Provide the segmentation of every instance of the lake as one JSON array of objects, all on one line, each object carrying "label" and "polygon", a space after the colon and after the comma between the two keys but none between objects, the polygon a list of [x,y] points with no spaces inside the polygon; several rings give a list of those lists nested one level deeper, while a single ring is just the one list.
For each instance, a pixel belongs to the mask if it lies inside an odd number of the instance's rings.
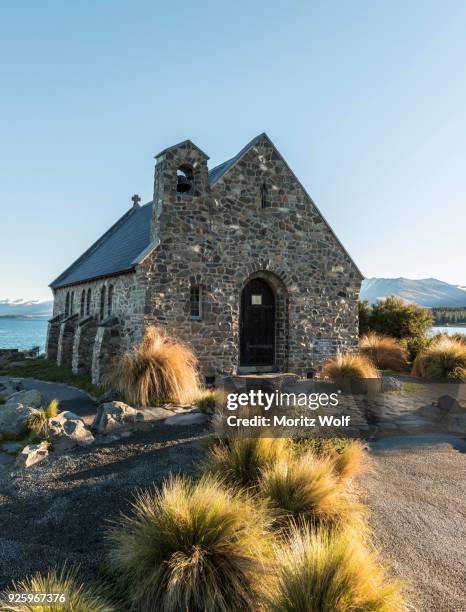
[{"label": "lake", "polygon": [[[42,353],[45,349],[47,329],[47,318],[18,319],[14,318],[0,317],[0,348],[10,348],[29,349],[35,346],[39,346]],[[466,327],[450,327],[432,327],[431,334],[439,332],[450,334],[461,333],[466,334]]]},{"label": "lake", "polygon": [[42,353],[45,349],[48,318],[35,318],[25,319],[4,317],[0,317],[0,348],[10,348],[29,349],[35,346],[39,346]]}]

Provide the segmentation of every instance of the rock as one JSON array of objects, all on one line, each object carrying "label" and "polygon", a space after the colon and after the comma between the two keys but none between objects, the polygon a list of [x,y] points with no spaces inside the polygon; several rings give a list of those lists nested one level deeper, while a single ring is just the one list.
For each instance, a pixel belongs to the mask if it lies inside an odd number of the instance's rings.
[{"label": "rock", "polygon": [[46,442],[42,442],[39,444],[31,444],[26,446],[22,450],[18,455],[16,461],[16,465],[20,467],[29,467],[47,458],[49,452],[48,449],[48,445]]},{"label": "rock", "polygon": [[195,412],[191,412],[187,414],[177,414],[173,416],[166,419],[165,422],[166,425],[179,425],[183,426],[188,425],[197,425],[206,423],[209,417],[203,413]]},{"label": "rock", "polygon": [[6,400],[12,395],[17,392],[23,390],[23,385],[21,381],[17,381],[13,379],[9,379],[3,382],[0,382],[0,396]]},{"label": "rock", "polygon": [[448,395],[445,395],[438,398],[437,404],[440,410],[450,413],[462,414],[466,414],[466,408],[462,407],[457,400],[452,397]]},{"label": "rock", "polygon": [[49,419],[48,423],[53,445],[59,450],[71,448],[77,445],[82,446],[90,445],[94,442],[94,438],[92,434],[86,427],[82,419],[74,413],[68,411],[64,411],[59,413],[56,417]]},{"label": "rock", "polygon": [[120,400],[121,399],[119,394],[111,389],[109,389],[99,398],[99,402],[102,404]]},{"label": "rock", "polygon": [[100,405],[97,410],[92,426],[98,433],[107,433],[120,428],[124,425],[140,421],[144,421],[144,413],[135,409],[120,401],[112,401]]},{"label": "rock", "polygon": [[43,398],[39,391],[35,390],[29,390],[27,391],[21,391],[14,393],[0,409],[0,433],[5,433],[18,434],[27,426],[27,422],[33,409],[38,408],[42,405]]},{"label": "rock", "polygon": [[388,377],[383,377],[382,384],[382,388],[383,392],[397,391],[401,391],[402,389],[402,382],[393,377],[387,376]]}]

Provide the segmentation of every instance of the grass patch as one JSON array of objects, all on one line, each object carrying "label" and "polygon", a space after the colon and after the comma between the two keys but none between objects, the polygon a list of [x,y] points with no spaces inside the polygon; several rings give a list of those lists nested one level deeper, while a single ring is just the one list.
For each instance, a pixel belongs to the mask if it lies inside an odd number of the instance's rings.
[{"label": "grass patch", "polygon": [[223,406],[225,399],[224,393],[220,390],[211,390],[205,389],[200,392],[200,397],[194,401],[194,405],[202,412],[206,414],[213,414],[219,409]]},{"label": "grass patch", "polygon": [[228,484],[235,487],[246,488],[256,485],[263,470],[273,465],[278,461],[282,461],[288,458],[290,454],[290,447],[289,440],[285,438],[238,438],[216,443],[211,447],[205,460],[201,464],[201,470],[216,475],[222,479]]},{"label": "grass patch", "polygon": [[161,490],[139,493],[133,505],[132,515],[121,517],[109,537],[114,546],[111,561],[130,586],[130,602],[134,609],[144,612],[158,610],[166,612],[193,611],[243,611],[256,609],[266,581],[263,573],[265,564],[271,549],[270,538],[267,531],[268,520],[257,500],[253,503],[239,494],[226,489],[215,479],[206,476],[197,483],[176,476],[165,482]]},{"label": "grass patch", "polygon": [[122,394],[131,405],[142,407],[168,401],[179,403],[188,403],[196,399],[200,393],[197,369],[197,358],[189,347],[170,337],[161,329],[151,325],[146,329],[141,342],[116,360],[108,377],[108,381],[112,388]]},{"label": "grass patch", "polygon": [[2,405],[6,403],[6,398],[4,396],[0,395],[0,405]]},{"label": "grass patch", "polygon": [[390,370],[398,372],[405,370],[407,366],[407,352],[399,343],[395,338],[373,332],[369,332],[360,339],[359,346],[360,353],[372,361],[378,369],[386,370]]},{"label": "grass patch", "polygon": [[446,336],[442,336],[437,340],[433,342],[423,351],[418,354],[413,364],[412,375],[428,379],[434,379],[439,378],[453,380],[460,382],[466,382],[466,345],[462,342]]},{"label": "grass patch", "polygon": [[104,599],[99,590],[86,586],[78,581],[75,571],[63,569],[59,572],[51,571],[44,575],[38,573],[24,580],[12,583],[11,589],[5,591],[2,598],[2,602],[7,602],[8,593],[20,592],[47,593],[66,593],[66,604],[61,603],[51,604],[24,603],[8,605],[7,603],[2,603],[2,610],[6,612],[61,612],[65,610],[80,612],[116,612],[116,608],[112,606]]},{"label": "grass patch", "polygon": [[386,576],[375,555],[349,529],[331,533],[321,530],[311,530],[306,527],[292,526],[288,542],[281,542],[276,548],[277,567],[278,575],[268,608],[272,612],[347,612],[351,610],[361,612],[400,612],[406,609],[398,583],[388,581]]},{"label": "grass patch", "polygon": [[28,377],[50,382],[65,383],[83,390],[96,397],[102,395],[105,391],[103,387],[92,384],[90,378],[84,375],[74,374],[71,370],[58,365],[54,361],[45,359],[31,359],[24,362],[22,369],[12,368],[8,369],[7,365],[0,368],[0,376],[7,376],[17,378],[18,376],[27,378]]},{"label": "grass patch", "polygon": [[343,379],[376,379],[380,378],[380,374],[372,362],[366,356],[355,354],[339,354],[324,362],[321,373],[324,378],[328,378],[333,381],[337,381]]}]

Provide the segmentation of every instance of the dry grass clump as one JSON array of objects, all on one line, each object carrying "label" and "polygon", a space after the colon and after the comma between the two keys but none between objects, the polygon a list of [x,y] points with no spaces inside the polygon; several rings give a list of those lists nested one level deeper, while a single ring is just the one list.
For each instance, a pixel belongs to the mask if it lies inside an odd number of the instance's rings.
[{"label": "dry grass clump", "polygon": [[402,347],[396,339],[386,335],[379,334],[375,332],[369,332],[360,339],[359,348],[361,354],[371,360],[378,369],[387,369],[395,371],[403,371],[407,365],[407,353]]},{"label": "dry grass clump", "polygon": [[208,610],[223,612],[234,610],[240,612],[257,608],[268,579],[264,571],[267,558],[271,550],[270,537],[268,533],[269,521],[258,500],[253,503],[239,494],[223,488],[217,479],[205,476],[196,484],[180,476],[166,481],[161,490],[139,493],[130,516],[122,517],[109,537],[115,546],[111,560],[117,570],[132,586],[129,594],[132,607],[142,612],[178,612],[182,610],[197,612]]},{"label": "dry grass clump", "polygon": [[206,414],[213,414],[223,406],[225,399],[224,393],[220,390],[213,390],[205,389],[200,391],[200,395],[194,402],[195,406],[202,412]]},{"label": "dry grass clump", "polygon": [[107,381],[114,389],[120,393],[133,405],[141,407],[147,406],[165,401],[173,401],[179,403],[189,403],[199,396],[199,382],[197,368],[197,358],[191,349],[181,342],[170,337],[161,329],[154,326],[147,327],[141,342],[115,361]]},{"label": "dry grass clump", "polygon": [[273,612],[400,612],[406,609],[400,592],[399,583],[387,581],[385,574],[376,557],[349,529],[330,533],[324,530],[311,530],[306,527],[292,526],[288,543],[280,543],[276,550],[278,565],[278,573],[275,589],[271,595],[269,610]]},{"label": "dry grass clump", "polygon": [[209,450],[207,457],[201,465],[201,469],[205,472],[217,475],[227,484],[235,487],[246,488],[256,485],[263,470],[273,465],[279,461],[285,461],[290,455],[290,441],[285,438],[269,438],[259,437],[257,438],[236,438],[216,443]]},{"label": "dry grass clump", "polygon": [[435,341],[423,351],[418,354],[413,364],[412,375],[424,378],[442,378],[461,381],[466,381],[466,344],[451,337],[444,336]]},{"label": "dry grass clump", "polygon": [[[2,605],[1,610],[7,612],[61,612],[65,611],[86,612],[116,612],[115,608],[106,602],[98,590],[86,586],[78,581],[74,570],[61,569],[61,572],[51,571],[44,575],[38,573],[24,580],[13,583],[10,589],[4,592],[2,599]],[[39,593],[66,593],[66,603],[20,603],[8,604],[8,593],[16,592]]]},{"label": "dry grass clump", "polygon": [[331,438],[317,437],[312,437],[308,438],[304,438],[293,441],[293,449],[298,456],[306,452],[311,452],[320,457],[327,457],[331,459],[334,471],[341,482],[347,482],[359,474],[363,473],[368,469],[367,456],[365,452],[365,445],[360,441],[356,439],[332,437]]},{"label": "dry grass clump", "polygon": [[335,381],[343,378],[352,379],[376,379],[380,378],[380,374],[371,361],[366,356],[355,354],[338,354],[324,362],[321,373],[324,378],[328,378]]},{"label": "dry grass clump", "polygon": [[278,524],[286,524],[291,520],[304,521],[312,525],[333,527],[347,522],[353,524],[359,521],[363,511],[361,506],[353,502],[338,479],[334,469],[334,461],[328,457],[317,457],[313,452],[308,452],[300,457],[286,461],[280,461],[264,471],[260,480],[260,490],[275,516]]}]

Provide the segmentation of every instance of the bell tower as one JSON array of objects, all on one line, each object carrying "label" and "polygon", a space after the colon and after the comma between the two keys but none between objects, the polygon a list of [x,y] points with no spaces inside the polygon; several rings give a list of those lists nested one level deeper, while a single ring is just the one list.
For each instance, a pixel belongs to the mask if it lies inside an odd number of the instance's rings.
[{"label": "bell tower", "polygon": [[207,161],[210,158],[189,139],[164,150],[155,156],[156,162],[154,176],[154,187],[151,235],[153,240],[158,239],[162,218],[168,215],[176,216],[185,214],[189,209],[194,210],[205,202],[209,190]]}]

